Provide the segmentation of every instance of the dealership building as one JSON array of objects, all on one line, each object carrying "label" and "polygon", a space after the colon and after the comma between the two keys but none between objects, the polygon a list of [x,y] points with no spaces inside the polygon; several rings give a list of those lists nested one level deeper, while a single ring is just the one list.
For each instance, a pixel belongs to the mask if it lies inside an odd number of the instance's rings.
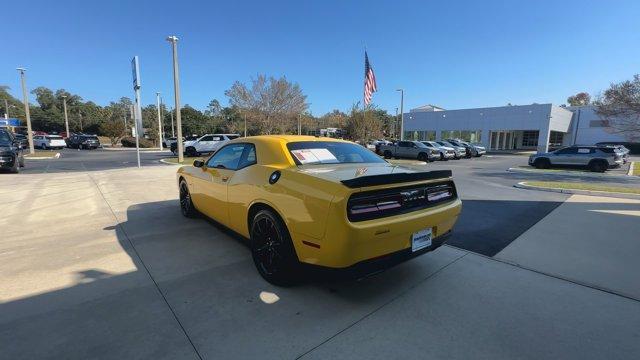
[{"label": "dealership building", "polygon": [[452,110],[446,110],[433,105],[427,105],[416,108],[404,114],[404,139],[409,140],[438,140],[450,138],[459,138],[470,142],[483,144],[488,150],[534,150],[545,152],[552,148],[576,144],[591,144],[604,141],[625,141],[623,137],[612,133],[606,122],[597,115],[593,106],[562,107],[551,104],[532,104],[525,105]]}]

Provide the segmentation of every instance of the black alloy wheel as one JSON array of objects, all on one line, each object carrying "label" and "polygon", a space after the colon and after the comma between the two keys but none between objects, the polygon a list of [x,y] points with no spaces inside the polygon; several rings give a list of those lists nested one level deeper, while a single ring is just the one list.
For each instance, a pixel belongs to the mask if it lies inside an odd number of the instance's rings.
[{"label": "black alloy wheel", "polygon": [[392,157],[392,155],[391,151],[387,150],[385,151],[384,152],[384,158],[388,158],[387,159]]},{"label": "black alloy wheel", "polygon": [[418,161],[427,162],[428,162],[428,158],[426,154],[424,153],[419,153],[417,159]]},{"label": "black alloy wheel", "polygon": [[290,236],[283,222],[271,210],[261,210],[255,216],[251,224],[250,235],[252,254],[253,260],[256,267],[261,276],[268,282],[278,286],[289,286],[295,284],[298,280],[299,272],[298,267],[299,263],[292,244]]},{"label": "black alloy wheel", "polygon": [[179,196],[181,212],[184,216],[189,218],[193,218],[197,216],[197,211],[194,206],[191,197],[186,180],[181,180],[179,187]]}]

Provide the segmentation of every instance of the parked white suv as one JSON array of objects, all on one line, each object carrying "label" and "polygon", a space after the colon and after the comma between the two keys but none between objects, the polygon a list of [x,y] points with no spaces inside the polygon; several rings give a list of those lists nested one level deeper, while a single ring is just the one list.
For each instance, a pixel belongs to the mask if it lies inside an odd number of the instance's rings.
[{"label": "parked white suv", "polygon": [[56,135],[37,135],[33,137],[34,147],[45,149],[61,149],[66,147],[66,143],[62,136]]},{"label": "parked white suv", "polygon": [[184,151],[186,155],[191,156],[197,156],[203,153],[212,153],[225,144],[229,141],[241,136],[238,134],[207,134],[197,139],[190,141],[186,141],[184,144]]}]

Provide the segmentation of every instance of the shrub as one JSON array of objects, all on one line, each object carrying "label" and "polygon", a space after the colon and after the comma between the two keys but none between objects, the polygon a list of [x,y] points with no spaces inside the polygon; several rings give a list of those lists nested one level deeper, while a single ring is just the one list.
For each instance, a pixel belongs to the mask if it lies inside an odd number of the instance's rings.
[{"label": "shrub", "polygon": [[[135,148],[136,146],[136,141],[134,137],[125,137],[121,139],[121,143],[123,147],[131,147]],[[140,139],[139,142],[139,147],[142,148],[149,148],[153,147],[153,143],[150,141],[146,139]]]}]

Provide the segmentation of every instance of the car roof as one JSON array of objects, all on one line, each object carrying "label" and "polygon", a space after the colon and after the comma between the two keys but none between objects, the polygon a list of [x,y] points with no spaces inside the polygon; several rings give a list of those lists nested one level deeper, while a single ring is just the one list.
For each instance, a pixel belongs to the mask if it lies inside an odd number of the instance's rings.
[{"label": "car roof", "polygon": [[348,142],[348,141],[327,137],[323,137],[300,135],[261,135],[257,136],[252,136],[245,138],[234,139],[233,142],[240,142],[248,140],[254,141],[277,142],[283,142],[287,143],[292,142],[315,141],[327,141],[344,142]]}]

